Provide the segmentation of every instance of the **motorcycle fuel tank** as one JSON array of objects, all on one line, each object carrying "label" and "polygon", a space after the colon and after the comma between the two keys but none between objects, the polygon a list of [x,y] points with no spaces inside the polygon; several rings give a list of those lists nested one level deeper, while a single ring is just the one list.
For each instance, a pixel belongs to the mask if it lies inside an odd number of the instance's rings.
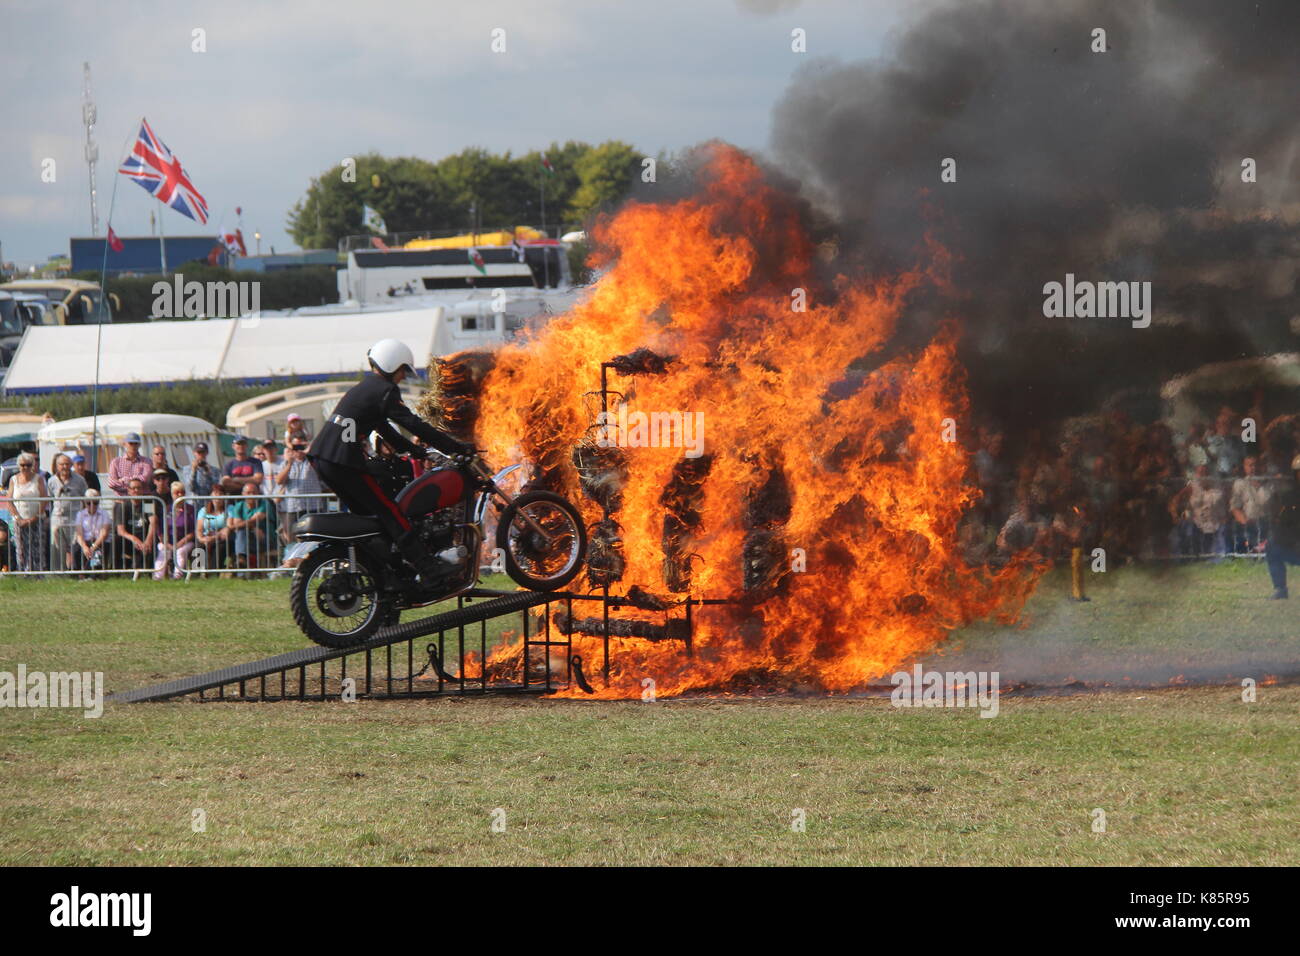
[{"label": "motorcycle fuel tank", "polygon": [[456,504],[462,498],[466,486],[464,478],[456,469],[446,468],[427,472],[414,480],[399,493],[396,502],[405,515],[414,517]]}]

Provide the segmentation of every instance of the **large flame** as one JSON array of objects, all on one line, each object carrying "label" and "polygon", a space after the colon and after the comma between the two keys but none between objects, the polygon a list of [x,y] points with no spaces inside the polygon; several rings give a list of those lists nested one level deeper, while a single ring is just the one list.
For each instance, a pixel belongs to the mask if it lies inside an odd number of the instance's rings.
[{"label": "large flame", "polygon": [[[684,551],[690,553],[690,594],[739,599],[732,607],[695,610],[694,657],[687,658],[681,642],[612,638],[609,697],[638,696],[645,676],[653,678],[659,694],[765,684],[847,690],[891,672],[910,657],[934,648],[955,627],[980,616],[1014,617],[1034,584],[1033,570],[1017,565],[995,572],[965,564],[958,551],[958,521],[979,493],[967,483],[968,455],[954,435],[966,422],[966,399],[951,325],[921,349],[878,365],[854,388],[841,387],[851,364],[880,350],[894,334],[906,294],[926,278],[919,273],[868,282],[838,275],[828,287],[816,277],[816,254],[793,199],[766,182],[749,156],[729,147],[714,146],[702,169],[698,196],[665,204],[629,204],[594,232],[609,268],[586,301],[526,341],[503,349],[481,390],[476,439],[494,462],[529,460],[594,523],[602,510],[581,493],[570,453],[592,437],[592,391],[600,386],[601,363],[643,347],[675,358],[665,375],[613,376],[609,386],[626,394],[630,410],[702,412],[707,469]],[[614,593],[636,586],[667,595],[664,573],[665,490],[684,457],[682,448],[631,448],[620,512],[627,569]],[[782,562],[777,586],[745,591],[744,554],[756,527],[752,504],[774,490],[781,503],[766,539]],[[574,635],[592,673],[600,660],[600,637]],[[519,662],[518,643],[494,652],[489,666]],[[663,617],[629,608],[614,617]]]}]

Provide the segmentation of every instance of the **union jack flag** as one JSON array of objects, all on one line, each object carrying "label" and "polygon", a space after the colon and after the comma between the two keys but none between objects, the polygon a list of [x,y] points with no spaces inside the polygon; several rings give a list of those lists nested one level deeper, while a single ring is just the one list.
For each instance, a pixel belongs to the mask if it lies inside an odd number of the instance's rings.
[{"label": "union jack flag", "polygon": [[131,155],[124,160],[118,171],[132,179],[155,196],[158,200],[201,224],[205,224],[208,219],[207,202],[193,185],[178,159],[154,133],[146,119],[142,119],[142,125]]}]

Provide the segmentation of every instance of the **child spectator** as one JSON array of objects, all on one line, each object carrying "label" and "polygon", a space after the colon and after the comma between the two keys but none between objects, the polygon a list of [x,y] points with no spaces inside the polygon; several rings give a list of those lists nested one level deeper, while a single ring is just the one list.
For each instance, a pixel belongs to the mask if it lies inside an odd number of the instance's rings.
[{"label": "child spectator", "polygon": [[304,421],[297,413],[291,413],[287,416],[284,444],[286,449],[291,448],[295,443],[300,442],[309,446],[313,436],[307,431]]}]

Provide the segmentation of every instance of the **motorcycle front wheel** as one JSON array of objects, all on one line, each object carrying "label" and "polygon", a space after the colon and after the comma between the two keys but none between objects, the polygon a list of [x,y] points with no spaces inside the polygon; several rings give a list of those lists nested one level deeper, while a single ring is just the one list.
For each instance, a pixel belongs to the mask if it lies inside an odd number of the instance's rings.
[{"label": "motorcycle front wheel", "polygon": [[[581,570],[585,557],[587,544],[585,528],[577,510],[564,497],[545,491],[531,491],[519,496],[502,510],[497,529],[497,546],[503,551],[507,574],[520,585],[535,591],[556,591],[572,580]],[[525,516],[543,530],[541,534],[526,520]]]},{"label": "motorcycle front wheel", "polygon": [[381,600],[379,579],[367,565],[368,557],[358,550],[355,562],[349,563],[346,546],[329,544],[314,549],[295,570],[290,593],[290,604],[295,621],[306,636],[321,646],[340,648],[364,643],[388,620],[390,613]]}]

